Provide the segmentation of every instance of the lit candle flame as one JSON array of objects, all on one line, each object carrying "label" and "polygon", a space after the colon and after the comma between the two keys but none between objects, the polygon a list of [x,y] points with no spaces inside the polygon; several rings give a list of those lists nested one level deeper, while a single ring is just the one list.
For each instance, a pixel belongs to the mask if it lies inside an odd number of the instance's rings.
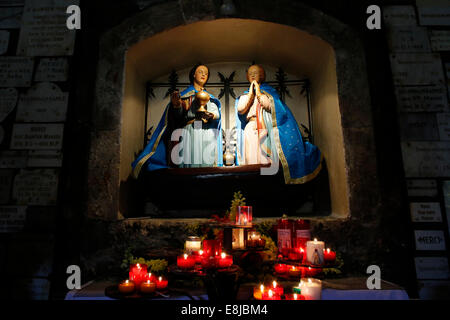
[{"label": "lit candle flame", "polygon": [[203,250],[200,250],[199,253],[201,255],[203,255]]},{"label": "lit candle flame", "polygon": [[264,285],[261,284],[260,286],[260,290],[263,294],[264,290]]},{"label": "lit candle flame", "polygon": [[273,294],[272,290],[269,290],[268,293],[269,297],[272,298]]},{"label": "lit candle flame", "polygon": [[147,283],[150,284],[152,282],[149,280],[147,280]]},{"label": "lit candle flame", "polygon": [[218,252],[216,251],[215,255],[218,255]]},{"label": "lit candle flame", "polygon": [[297,295],[298,294],[294,293],[294,300],[297,300]]},{"label": "lit candle flame", "polygon": [[309,281],[307,282],[312,283],[312,280],[310,279],[307,280]]},{"label": "lit candle flame", "polygon": [[159,281],[161,282],[162,281],[162,277],[159,277]]},{"label": "lit candle flame", "polygon": [[275,281],[273,281],[273,287],[276,288],[277,284],[277,282]]},{"label": "lit candle flame", "polygon": [[126,280],[125,283],[128,284],[129,282],[129,280]]},{"label": "lit candle flame", "polygon": [[299,249],[301,250],[299,251],[304,252],[304,249],[302,248]]},{"label": "lit candle flame", "polygon": [[226,258],[226,254],[222,252],[221,254],[221,258],[224,259]]},{"label": "lit candle flame", "polygon": [[330,248],[327,248],[327,253],[330,253]]},{"label": "lit candle flame", "polygon": [[188,256],[187,254],[184,254],[184,259],[186,260]]},{"label": "lit candle flame", "polygon": [[317,238],[314,238],[314,242],[317,242]]},{"label": "lit candle flame", "polygon": [[137,263],[137,268],[140,269],[141,268],[139,263],[138,265]]}]

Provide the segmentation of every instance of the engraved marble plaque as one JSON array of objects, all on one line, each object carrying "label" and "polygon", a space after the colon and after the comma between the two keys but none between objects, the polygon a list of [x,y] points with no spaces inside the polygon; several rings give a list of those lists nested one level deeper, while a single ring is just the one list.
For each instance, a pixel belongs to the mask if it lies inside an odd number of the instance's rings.
[{"label": "engraved marble plaque", "polygon": [[0,151],[0,168],[25,168],[27,165],[27,151],[16,151],[6,150],[4,151]]},{"label": "engraved marble plaque", "polygon": [[16,122],[61,122],[65,121],[66,117],[68,102],[68,93],[64,93],[56,84],[46,82],[42,83],[37,83],[30,88],[27,93],[20,96],[16,118]]},{"label": "engraved marble plaque", "polygon": [[27,166],[30,167],[62,167],[62,160],[63,156],[61,151],[55,150],[30,150],[28,157],[28,162]]},{"label": "engraved marble plaque", "polygon": [[53,82],[62,82],[67,81],[68,77],[69,66],[67,58],[42,58],[39,62],[34,80],[38,82],[46,82],[44,81]]},{"label": "engraved marble plaque", "polygon": [[27,206],[0,206],[0,233],[6,233],[19,232],[23,230],[25,223],[26,216],[26,212]]},{"label": "engraved marble plaque", "polygon": [[450,51],[450,31],[448,30],[431,30],[430,33],[430,39],[432,51]]},{"label": "engraved marble plaque", "polygon": [[10,32],[5,30],[0,30],[0,55],[2,55],[6,53],[8,49],[9,44]]},{"label": "engraved marble plaque", "polygon": [[0,204],[5,205],[3,204],[8,204],[10,200],[12,183],[14,175],[14,170],[10,169],[1,169],[0,172]]},{"label": "engraved marble plaque", "polygon": [[416,250],[420,250],[429,251],[429,250],[434,251],[446,250],[444,232],[440,230],[414,230],[415,236]]},{"label": "engraved marble plaque", "polygon": [[400,120],[401,136],[402,141],[428,141],[439,140],[439,134],[436,117],[435,113],[402,113],[399,117]]},{"label": "engraved marble plaque", "polygon": [[0,88],[0,122],[4,121],[7,116],[13,111],[17,104],[19,94],[18,93],[17,89],[13,88]]},{"label": "engraved marble plaque", "polygon": [[412,53],[431,52],[430,41],[429,41],[427,29],[425,27],[409,26],[402,26],[398,27],[392,27],[388,29],[387,34],[388,43],[390,52],[408,52]]},{"label": "engraved marble plaque", "polygon": [[11,145],[11,149],[34,150],[61,150],[62,147],[64,124],[14,124],[13,129]]},{"label": "engraved marble plaque", "polygon": [[447,160],[450,159],[450,142],[401,142],[405,175],[407,177],[445,177],[450,176],[450,162]]},{"label": "engraved marble plaque", "polygon": [[441,59],[439,54],[401,53],[399,53],[390,55],[393,78],[395,85],[400,86],[417,85],[444,84],[444,77]]},{"label": "engraved marble plaque", "polygon": [[415,263],[417,279],[447,279],[450,277],[448,259],[445,257],[415,257]]},{"label": "engraved marble plaque", "polygon": [[24,169],[14,178],[13,193],[13,197],[19,205],[55,205],[57,200],[58,174],[56,170],[48,169],[42,169],[28,170]]},{"label": "engraved marble plaque", "polygon": [[69,30],[66,25],[66,21],[68,17],[66,11],[68,6],[80,4],[78,0],[60,0],[56,1],[50,0],[28,0],[25,5],[17,51],[17,55],[30,56],[68,56],[73,54],[75,40],[76,30]]},{"label": "engraved marble plaque", "polygon": [[447,91],[445,86],[439,85],[430,85],[432,86],[395,87],[395,90],[398,108],[400,112],[439,112],[450,111],[448,107]]},{"label": "engraved marble plaque", "polygon": [[439,131],[440,140],[443,141],[450,141],[450,113],[437,113],[436,116],[437,116],[437,120]]},{"label": "engraved marble plaque", "polygon": [[18,57],[2,56],[0,59],[0,87],[29,87],[31,84],[34,62],[33,58],[22,57]]},{"label": "engraved marble plaque", "polygon": [[420,25],[427,26],[450,26],[450,0],[416,0],[419,21]]},{"label": "engraved marble plaque", "polygon": [[410,204],[410,209],[411,217],[413,222],[442,222],[442,217],[441,210],[439,202],[415,202]]},{"label": "engraved marble plaque", "polygon": [[413,26],[417,25],[417,21],[416,17],[415,8],[412,6],[384,6],[382,9],[383,21],[386,26],[403,26],[407,25],[409,26]]},{"label": "engraved marble plaque", "polygon": [[0,28],[3,29],[16,29],[20,28],[21,23],[21,19],[23,11],[23,7],[5,7],[0,9]]},{"label": "engraved marble plaque", "polygon": [[437,197],[438,193],[437,185],[437,181],[436,180],[426,179],[428,180],[422,179],[408,179],[407,181],[406,179],[408,195],[410,197]]}]

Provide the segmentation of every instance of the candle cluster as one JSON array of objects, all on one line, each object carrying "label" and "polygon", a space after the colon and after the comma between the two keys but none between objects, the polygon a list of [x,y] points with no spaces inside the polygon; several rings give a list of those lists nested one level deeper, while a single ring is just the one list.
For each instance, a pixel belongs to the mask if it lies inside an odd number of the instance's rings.
[{"label": "candle cluster", "polygon": [[274,280],[269,287],[262,284],[253,288],[253,297],[258,300],[321,300],[322,283],[319,279],[307,278],[301,280],[298,286],[292,288],[292,293],[285,293],[284,288],[275,281]]},{"label": "candle cluster", "polygon": [[147,266],[140,264],[134,264],[130,266],[129,277],[131,278],[120,283],[118,287],[119,291],[123,294],[131,294],[135,292],[138,292],[142,294],[153,294],[157,289],[161,290],[166,288],[168,285],[168,281],[161,276],[157,278],[151,273],[147,273]]},{"label": "candle cluster", "polygon": [[248,233],[248,238],[246,242],[247,249],[248,248],[253,248],[264,247],[266,242],[265,240],[261,238],[261,234],[258,232],[253,230]]}]

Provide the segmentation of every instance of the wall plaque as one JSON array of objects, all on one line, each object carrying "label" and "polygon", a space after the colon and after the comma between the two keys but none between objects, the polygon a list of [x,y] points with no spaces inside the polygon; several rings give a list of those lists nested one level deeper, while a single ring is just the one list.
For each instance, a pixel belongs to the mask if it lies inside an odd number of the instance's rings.
[{"label": "wall plaque", "polygon": [[33,58],[4,56],[0,58],[0,87],[29,87],[31,84],[34,62]]},{"label": "wall plaque", "polygon": [[437,197],[438,193],[437,185],[437,181],[428,179],[427,180],[421,179],[406,179],[408,195],[410,197]]},{"label": "wall plaque", "polygon": [[446,181],[444,181],[443,184],[442,189],[443,187],[443,195],[445,204],[445,208],[447,219],[448,226],[449,232],[450,234],[450,180]]},{"label": "wall plaque", "polygon": [[437,116],[437,120],[439,131],[440,140],[445,141],[450,141],[450,113],[437,113],[436,116]]},{"label": "wall plaque", "polygon": [[450,31],[448,30],[432,30],[431,29],[430,34],[431,47],[433,51],[450,51]]},{"label": "wall plaque", "polygon": [[429,26],[440,26],[438,25],[446,26],[450,25],[450,4],[448,0],[416,0],[417,7],[419,20],[420,25]]},{"label": "wall plaque", "polygon": [[13,193],[13,197],[19,205],[55,205],[57,200],[58,174],[57,170],[48,169],[36,170],[28,170],[24,169],[14,178]]},{"label": "wall plaque", "polygon": [[14,170],[10,169],[1,169],[0,172],[0,204],[5,205],[3,204],[8,204],[10,200],[12,183],[14,175]]},{"label": "wall plaque", "polygon": [[39,62],[34,80],[38,82],[46,82],[44,81],[53,82],[62,82],[67,81],[68,77],[69,65],[67,58],[42,58]]},{"label": "wall plaque", "polygon": [[9,114],[13,111],[17,104],[19,94],[18,93],[17,89],[13,88],[0,88],[0,122],[3,122]]},{"label": "wall plaque", "polygon": [[401,134],[402,141],[428,141],[439,140],[439,133],[437,124],[436,115],[430,113],[426,114],[420,113],[403,113],[399,115]]},{"label": "wall plaque", "polygon": [[445,86],[441,85],[430,85],[432,86],[414,87],[395,87],[396,98],[399,111],[402,112],[439,112],[450,111],[448,107],[447,90]]},{"label": "wall plaque", "polygon": [[449,269],[448,259],[445,257],[415,257],[415,263],[417,279],[449,279],[450,274]]},{"label": "wall plaque", "polygon": [[410,209],[411,217],[413,222],[442,222],[442,218],[440,204],[439,202],[415,202],[410,204]]},{"label": "wall plaque", "polygon": [[68,102],[68,93],[64,93],[56,84],[44,82],[45,83],[37,83],[30,88],[27,93],[20,96],[16,118],[16,122],[61,122],[65,121],[66,117]]},{"label": "wall plaque", "polygon": [[73,54],[75,40],[76,30],[69,30],[66,25],[66,21],[68,17],[66,11],[69,6],[79,4],[79,0],[61,0],[57,1],[49,0],[28,0],[25,4],[17,51],[17,55],[34,56],[67,56]]},{"label": "wall plaque", "polygon": [[392,73],[393,75],[394,84],[398,86],[419,85],[444,84],[444,77],[440,55],[433,53],[429,54],[423,53],[398,53],[390,55]]},{"label": "wall plaque", "polygon": [[382,8],[383,21],[386,26],[403,26],[407,25],[409,26],[413,26],[417,25],[417,21],[416,17],[415,8],[412,6],[386,6]]},{"label": "wall plaque", "polygon": [[398,26],[396,27],[392,27],[388,29],[387,34],[388,43],[390,52],[408,52],[412,53],[417,52],[431,52],[430,43],[426,27],[408,26]]},{"label": "wall plaque", "polygon": [[1,9],[0,10],[0,28],[3,29],[15,29],[20,28],[21,23],[21,19],[23,11],[23,7],[5,7]]},{"label": "wall plaque", "polygon": [[10,168],[25,168],[27,165],[27,151],[16,151],[6,150],[4,151],[0,151],[0,167],[1,169]]},{"label": "wall plaque", "polygon": [[62,147],[64,124],[14,124],[11,143],[11,149],[36,150],[60,150]]},{"label": "wall plaque", "polygon": [[19,232],[23,230],[25,223],[26,216],[26,212],[27,206],[0,206],[0,233],[6,233]]},{"label": "wall plaque", "polygon": [[448,160],[450,157],[450,142],[402,142],[401,146],[402,146],[403,161],[406,177],[445,177],[450,176],[450,164]]},{"label": "wall plaque", "polygon": [[445,239],[443,231],[439,230],[414,230],[415,236],[416,250],[422,250],[427,251],[431,250],[435,251],[446,250]]},{"label": "wall plaque", "polygon": [[28,160],[27,167],[62,167],[62,160],[63,156],[61,151],[55,150],[30,150],[28,156]]},{"label": "wall plaque", "polygon": [[9,44],[10,32],[5,30],[0,30],[0,55],[4,54],[7,52]]}]

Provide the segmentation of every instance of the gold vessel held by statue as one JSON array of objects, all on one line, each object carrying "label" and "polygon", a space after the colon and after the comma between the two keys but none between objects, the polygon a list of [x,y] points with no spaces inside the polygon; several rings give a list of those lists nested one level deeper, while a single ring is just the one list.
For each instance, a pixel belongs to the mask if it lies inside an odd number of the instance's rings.
[{"label": "gold vessel held by statue", "polygon": [[210,100],[210,96],[207,92],[202,90],[196,93],[195,97],[198,101],[200,105],[199,110],[198,108],[197,112],[205,112],[207,111],[205,107],[209,101]]}]

